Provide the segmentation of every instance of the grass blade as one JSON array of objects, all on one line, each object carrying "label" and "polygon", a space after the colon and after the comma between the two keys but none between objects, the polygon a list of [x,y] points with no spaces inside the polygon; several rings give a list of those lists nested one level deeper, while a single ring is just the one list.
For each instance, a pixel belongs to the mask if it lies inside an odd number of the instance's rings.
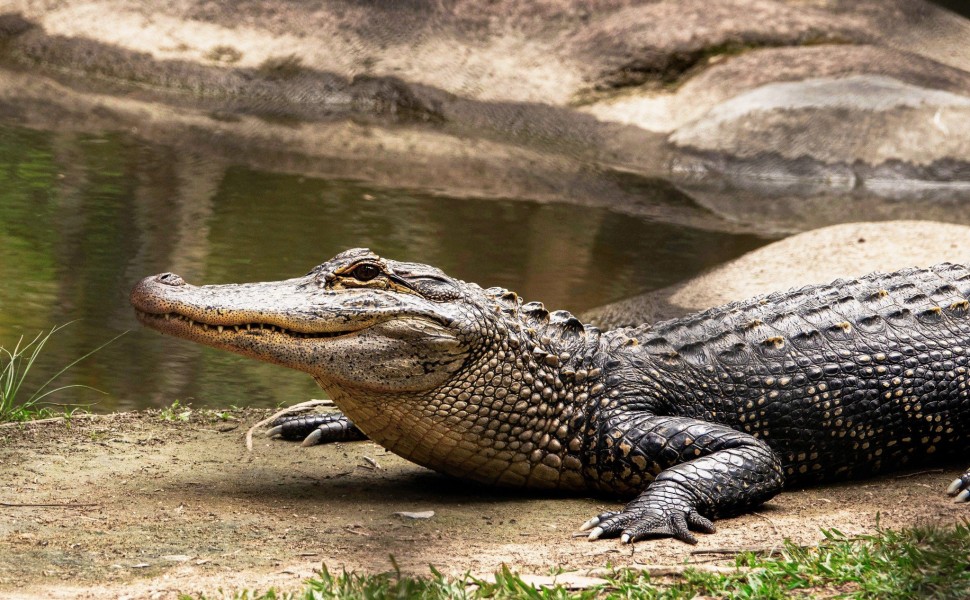
[{"label": "grass blade", "polygon": [[[48,379],[45,383],[40,386],[28,400],[27,403],[32,404],[48,394],[46,393],[38,397],[39,394],[54,380],[75,365],[89,357],[127,333],[127,331],[121,333],[104,343],[68,364]],[[54,328],[49,335],[45,337],[44,342],[49,338],[52,333],[60,328]],[[64,386],[67,387],[76,387],[74,386]],[[84,388],[89,386],[80,386]],[[103,393],[100,390],[95,390]]]},{"label": "grass blade", "polygon": [[[48,389],[52,382],[71,368],[116,340],[127,332],[123,332],[71,362],[51,376],[24,401],[18,403],[18,398],[28,375],[47,343],[53,335],[71,323],[70,322],[39,333],[30,341],[24,344],[25,337],[21,335],[11,349],[0,346],[0,422],[15,420],[20,421],[45,416],[49,413],[49,409],[33,409],[36,404],[51,394],[71,388],[85,388],[104,394],[105,392],[84,384],[71,384]],[[73,409],[78,406],[72,404]]]}]

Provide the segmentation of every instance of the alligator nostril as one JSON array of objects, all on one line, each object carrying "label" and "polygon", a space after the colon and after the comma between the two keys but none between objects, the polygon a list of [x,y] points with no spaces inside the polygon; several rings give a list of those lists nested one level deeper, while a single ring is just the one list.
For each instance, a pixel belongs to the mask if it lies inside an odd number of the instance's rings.
[{"label": "alligator nostril", "polygon": [[156,280],[160,283],[173,286],[181,286],[185,283],[183,279],[179,276],[173,273],[164,273],[157,276]]}]

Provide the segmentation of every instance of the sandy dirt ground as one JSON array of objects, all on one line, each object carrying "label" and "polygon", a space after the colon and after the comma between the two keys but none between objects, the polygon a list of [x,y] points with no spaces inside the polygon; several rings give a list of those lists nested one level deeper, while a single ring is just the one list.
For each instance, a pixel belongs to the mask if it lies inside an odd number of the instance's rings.
[{"label": "sandy dirt ground", "polygon": [[[406,572],[426,575],[430,564],[449,574],[490,574],[504,563],[525,574],[546,574],[556,568],[583,573],[607,565],[730,564],[728,557],[710,550],[772,549],[788,538],[800,544],[818,543],[822,528],[836,528],[848,534],[872,532],[877,524],[894,528],[924,522],[953,522],[968,516],[966,506],[954,505],[942,492],[959,471],[959,466],[784,493],[751,515],[719,521],[717,534],[703,536],[696,547],[661,538],[626,547],[613,540],[591,543],[575,534],[577,526],[598,511],[619,506],[610,499],[542,496],[486,489],[444,477],[399,459],[368,441],[307,448],[258,436],[252,453],[245,449],[244,432],[267,413],[249,410],[232,412],[226,421],[207,411],[193,411],[187,421],[167,421],[158,413],[127,413],[0,428],[0,598],[176,598],[176,594],[236,590],[295,589],[319,567],[374,572],[389,570],[391,554]],[[394,513],[435,511],[430,519],[413,520]]]}]

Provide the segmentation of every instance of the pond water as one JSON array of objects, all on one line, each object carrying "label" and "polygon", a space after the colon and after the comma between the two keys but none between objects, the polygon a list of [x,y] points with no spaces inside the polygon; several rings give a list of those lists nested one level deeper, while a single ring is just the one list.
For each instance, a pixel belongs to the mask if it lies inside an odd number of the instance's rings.
[{"label": "pond water", "polygon": [[[184,150],[154,146],[121,133],[89,134],[36,131],[0,125],[0,345],[8,348],[19,339],[72,321],[52,338],[27,383],[40,384],[64,365],[120,333],[129,332],[58,379],[56,385],[84,384],[105,393],[72,390],[53,398],[66,402],[91,403],[95,412],[167,405],[177,399],[198,406],[271,406],[323,395],[306,375],[162,336],[139,326],[127,301],[128,291],[140,277],[169,270],[196,284],[269,280],[298,276],[345,248],[364,246],[392,258],[433,264],[461,279],[513,289],[529,300],[541,300],[549,307],[578,311],[670,284],[767,243],[765,238],[639,219],[600,208],[524,201],[446,197],[294,175],[254,171],[244,166],[212,162]],[[650,195],[667,204],[690,202],[669,185]]]}]

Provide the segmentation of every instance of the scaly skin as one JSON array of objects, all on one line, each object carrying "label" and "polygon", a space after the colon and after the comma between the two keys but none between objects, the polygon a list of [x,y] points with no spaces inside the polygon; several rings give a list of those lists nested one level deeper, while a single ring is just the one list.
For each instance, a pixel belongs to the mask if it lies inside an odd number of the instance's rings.
[{"label": "scaly skin", "polygon": [[[144,279],[131,294],[141,322],[162,332],[309,372],[330,395],[344,414],[291,418],[272,430],[287,437],[311,435],[309,442],[369,438],[408,460],[453,476],[495,485],[598,492],[635,498],[621,511],[597,516],[584,525],[592,538],[619,536],[624,542],[663,534],[694,543],[693,530],[713,532],[713,519],[750,510],[787,487],[868,475],[961,454],[970,412],[966,389],[970,335],[970,269],[947,264],[861,278],[761,297],[659,324],[602,333],[563,311],[547,312],[539,303],[523,303],[513,292],[456,281],[430,266],[384,260],[365,249],[346,251],[302,277],[274,283],[194,287],[169,273]],[[953,482],[948,492],[962,502],[970,498],[970,471]]]}]

